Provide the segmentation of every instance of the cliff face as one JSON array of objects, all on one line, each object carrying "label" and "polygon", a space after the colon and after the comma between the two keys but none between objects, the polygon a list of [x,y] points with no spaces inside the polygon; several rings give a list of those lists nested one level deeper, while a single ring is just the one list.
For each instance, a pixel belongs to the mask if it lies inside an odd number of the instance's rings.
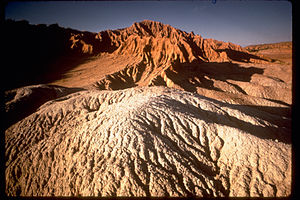
[{"label": "cliff face", "polygon": [[150,52],[156,65],[164,64],[173,62],[177,60],[180,62],[197,62],[201,61],[206,62],[223,62],[231,60],[227,57],[227,53],[220,53],[221,50],[233,50],[248,53],[241,46],[228,42],[224,42],[211,39],[205,39],[198,35],[194,35],[194,33],[188,33],[175,28],[169,25],[161,24],[163,23],[147,20],[138,23],[134,23],[131,27],[112,31],[110,30],[101,32],[95,35],[94,41],[91,41],[86,34],[76,35],[80,38],[74,43],[87,43],[94,47],[97,46],[102,47],[94,51],[95,54],[106,50],[110,52],[116,50],[116,53],[122,54],[126,53],[131,54],[137,54],[142,55],[146,52]]},{"label": "cliff face", "polygon": [[[104,31],[95,35],[95,40],[100,42],[102,46],[112,56],[112,60],[124,60],[133,59],[122,66],[124,67],[112,73],[108,73],[94,84],[97,88],[102,89],[114,90],[138,86],[163,85],[196,92],[195,87],[200,86],[206,87],[204,81],[195,81],[189,85],[177,84],[178,80],[176,74],[183,76],[179,81],[185,80],[185,82],[190,82],[190,79],[203,79],[204,72],[203,69],[203,64],[208,63],[229,63],[236,61],[247,63],[256,62],[267,62],[266,59],[250,54],[240,46],[229,42],[224,42],[211,39],[205,39],[200,36],[185,32],[159,22],[145,20],[138,23],[134,23],[131,27],[123,29],[111,31]],[[191,72],[191,68],[195,77],[186,77],[185,74]],[[79,41],[88,41],[83,34]],[[231,70],[235,70],[234,63]],[[90,42],[90,44],[94,44],[98,42]],[[171,74],[175,76],[168,76]]]}]

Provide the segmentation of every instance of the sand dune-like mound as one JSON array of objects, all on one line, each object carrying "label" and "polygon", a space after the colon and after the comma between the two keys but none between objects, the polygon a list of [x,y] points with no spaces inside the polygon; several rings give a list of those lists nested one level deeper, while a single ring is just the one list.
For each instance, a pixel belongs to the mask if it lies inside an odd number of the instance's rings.
[{"label": "sand dune-like mound", "polygon": [[6,191],[7,195],[62,196],[76,195],[89,196],[235,196],[288,196],[291,191],[291,152],[289,118],[263,111],[259,108],[224,103],[200,95],[164,87],[140,87],[117,91],[103,91],[89,90],[76,92],[43,104],[37,111],[10,127],[5,131],[6,179]]}]

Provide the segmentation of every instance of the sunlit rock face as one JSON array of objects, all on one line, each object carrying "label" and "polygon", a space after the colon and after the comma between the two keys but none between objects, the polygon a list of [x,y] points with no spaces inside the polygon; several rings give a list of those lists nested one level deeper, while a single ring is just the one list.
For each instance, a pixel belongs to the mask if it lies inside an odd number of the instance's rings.
[{"label": "sunlit rock face", "polygon": [[169,196],[226,197],[285,197],[291,194],[292,175],[291,124],[292,84],[291,42],[268,45],[258,45],[245,48],[235,44],[209,39],[177,29],[172,26],[149,20],[134,23],[128,28],[92,33],[63,28],[56,25],[30,25],[25,22],[17,22],[6,20],[4,34],[9,44],[5,47],[8,55],[3,57],[9,62],[8,79],[4,87],[5,117],[5,191],[8,196],[140,196],[165,197]]},{"label": "sunlit rock face", "polygon": [[259,107],[228,104],[193,93],[162,87],[139,87],[118,91],[105,91],[89,90],[79,91],[48,101],[31,114],[8,128],[5,133],[6,195],[37,196],[71,196],[75,195],[90,196],[288,196],[291,191],[291,148],[289,118],[265,111]]}]

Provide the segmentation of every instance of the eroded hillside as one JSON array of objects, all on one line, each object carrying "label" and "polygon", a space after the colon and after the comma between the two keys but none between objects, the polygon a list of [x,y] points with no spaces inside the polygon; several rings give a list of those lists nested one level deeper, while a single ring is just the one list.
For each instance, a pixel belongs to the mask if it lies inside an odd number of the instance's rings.
[{"label": "eroded hillside", "polygon": [[195,94],[163,87],[147,87],[145,88],[135,88],[118,91],[81,91],[47,102],[35,112],[6,130],[5,144],[6,152],[6,191],[7,195],[62,196],[78,195],[87,196],[227,196],[285,196],[291,193],[291,154],[289,118],[269,113],[256,108],[228,104]]},{"label": "eroded hillside", "polygon": [[[245,48],[235,44],[209,39],[157,22],[147,20],[138,22],[127,28],[93,33],[61,28],[57,25],[30,25],[25,22],[7,21],[5,30],[7,55],[4,59],[11,60],[9,70],[6,74],[9,80],[4,88],[5,114],[5,191],[8,196],[150,196],[154,197],[179,196],[215,197],[223,196],[240,197],[283,197],[291,195],[292,158],[291,135],[292,73],[291,62],[280,61],[261,53],[261,46]],[[281,48],[275,45],[267,48]],[[14,59],[17,53],[20,59]]]},{"label": "eroded hillside", "polygon": [[282,63],[287,63],[291,64],[292,62],[292,42],[282,42],[278,43],[268,44],[252,45],[248,46],[245,48],[250,52],[255,54],[259,54],[265,56],[266,56],[274,60],[274,61],[278,61]]},{"label": "eroded hillside", "polygon": [[[290,105],[292,100],[291,89],[291,65],[274,62],[270,59],[264,56],[251,54],[240,46],[227,42],[223,42],[211,39],[205,39],[200,36],[185,32],[161,23],[146,20],[142,22],[135,23],[129,28],[111,31],[105,31],[95,34],[95,38],[106,44],[110,52],[101,53],[92,61],[81,65],[67,72],[62,79],[52,82],[54,84],[71,87],[82,87],[89,88],[94,87],[101,90],[115,90],[139,86],[148,86],[157,85],[170,87],[205,95],[220,100],[227,99],[233,101],[232,103],[242,103],[250,105],[272,105],[271,101],[285,105]],[[83,33],[79,38],[84,41],[86,40]]]}]

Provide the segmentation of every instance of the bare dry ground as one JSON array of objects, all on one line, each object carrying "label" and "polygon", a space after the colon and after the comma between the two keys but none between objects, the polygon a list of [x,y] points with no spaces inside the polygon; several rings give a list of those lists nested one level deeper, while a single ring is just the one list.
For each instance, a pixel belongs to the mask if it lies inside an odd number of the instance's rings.
[{"label": "bare dry ground", "polygon": [[77,195],[88,196],[92,195],[109,196],[268,196],[285,196],[291,193],[291,151],[289,118],[266,112],[259,108],[228,104],[192,93],[157,86],[127,89],[118,91],[94,91],[90,90],[78,92],[47,102],[34,113],[8,128],[6,132],[6,191],[8,195],[35,196],[68,196]]},{"label": "bare dry ground", "polygon": [[[38,31],[55,33],[57,38],[64,41],[62,55],[68,55],[65,60],[61,56],[54,62],[55,70],[42,69],[35,74],[42,77],[48,77],[44,84],[32,85],[10,89],[5,92],[6,127],[5,136],[5,165],[6,195],[11,196],[159,196],[182,196],[217,197],[221,196],[244,197],[282,197],[291,195],[292,158],[291,132],[292,74],[290,43],[251,46],[245,48],[231,43],[203,38],[199,35],[182,31],[161,23],[145,20],[123,29],[95,33],[83,32],[52,26],[39,26]],[[20,23],[13,30],[22,30],[25,26],[29,40],[35,40],[30,36],[36,26]],[[26,83],[22,80],[14,85],[21,85]],[[9,26],[14,27],[14,23],[10,22]],[[54,53],[51,60],[56,58]]]},{"label": "bare dry ground", "polygon": [[272,59],[282,61],[280,62],[292,64],[292,42],[279,42],[281,43],[268,44],[252,45],[245,47],[249,52],[257,54],[263,55]]}]

